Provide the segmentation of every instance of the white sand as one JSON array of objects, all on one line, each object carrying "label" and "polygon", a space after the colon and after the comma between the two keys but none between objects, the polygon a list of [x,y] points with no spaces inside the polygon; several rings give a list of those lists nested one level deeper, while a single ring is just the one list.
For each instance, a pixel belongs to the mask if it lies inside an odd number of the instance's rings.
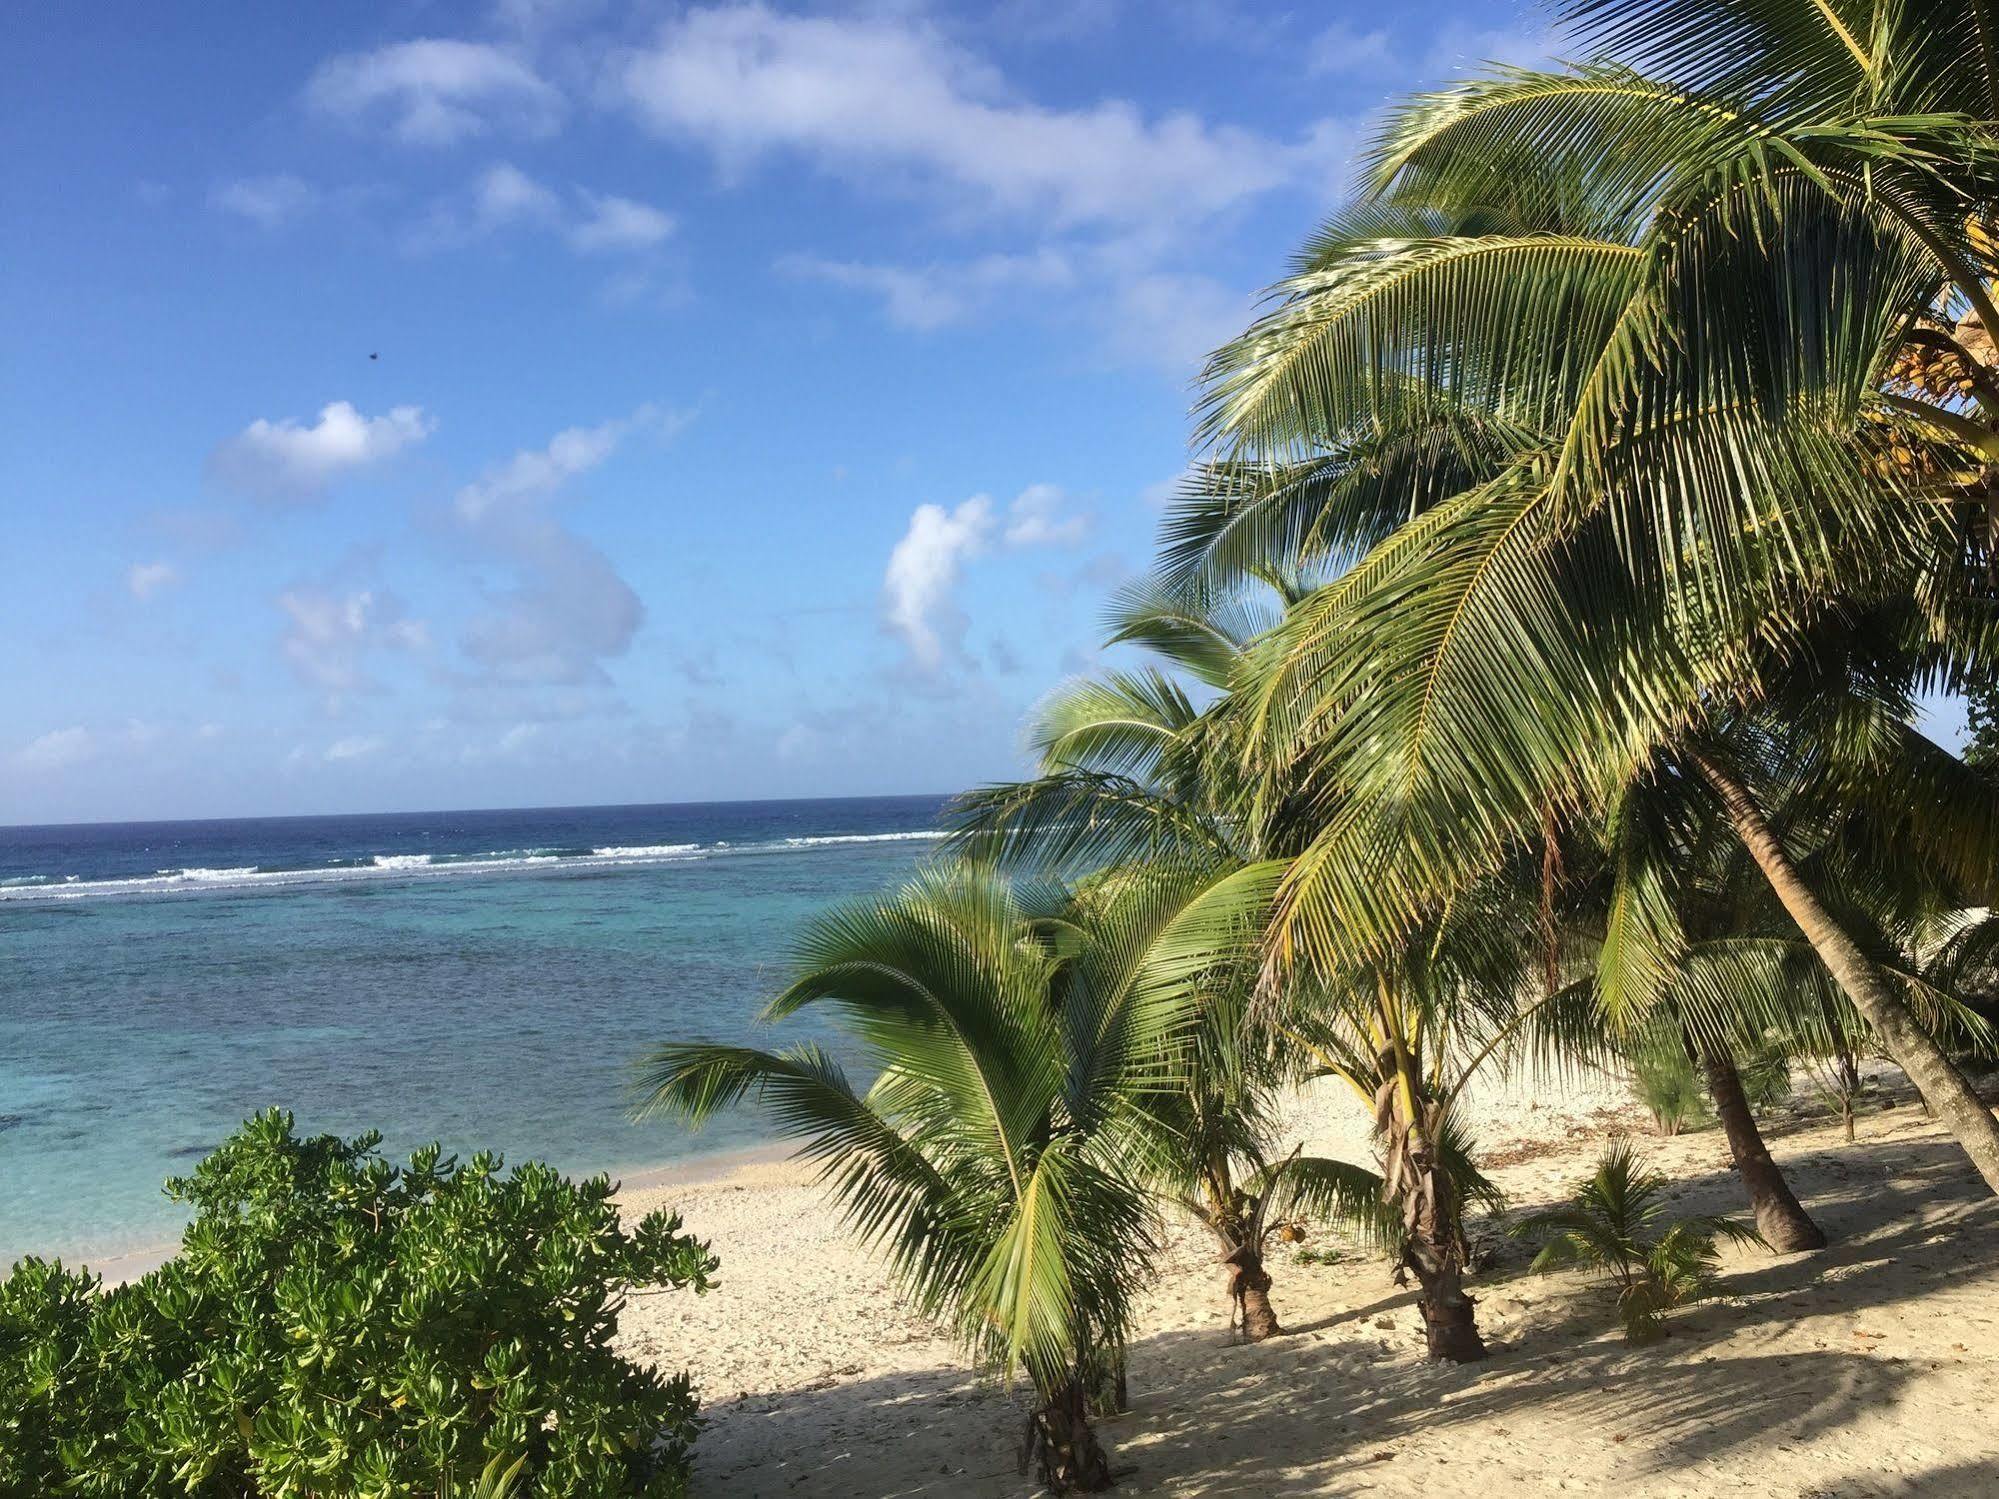
[{"label": "white sand", "polygon": [[[1413,1293],[1397,1290],[1376,1258],[1305,1266],[1288,1247],[1272,1254],[1273,1299],[1290,1332],[1261,1346],[1234,1345],[1210,1241],[1174,1227],[1131,1354],[1132,1412],[1102,1425],[1126,1494],[1503,1496],[1547,1493],[1957,1499],[1999,1497],[1999,1204],[1918,1106],[1863,1116],[1858,1143],[1846,1145],[1836,1124],[1795,1121],[1768,1128],[1773,1151],[1834,1244],[1816,1255],[1728,1254],[1723,1298],[1675,1315],[1667,1342],[1638,1350],[1624,1344],[1607,1294],[1574,1276],[1528,1277],[1517,1245],[1473,1285],[1493,1357],[1464,1369],[1425,1362]],[[629,1207],[676,1206],[722,1257],[722,1286],[701,1299],[678,1293],[634,1299],[621,1336],[635,1355],[694,1373],[712,1424],[697,1449],[698,1496],[1017,1496],[1036,1492],[1013,1465],[1026,1399],[973,1376],[955,1347],[901,1308],[881,1268],[854,1248],[805,1174],[787,1162],[751,1161],[712,1179],[627,1184]],[[1542,1091],[1477,1099],[1480,1141],[1517,1208],[1541,1206],[1568,1192],[1612,1133],[1629,1130],[1680,1185],[1686,1212],[1745,1210],[1719,1130],[1655,1141],[1619,1091]],[[1300,1101],[1296,1122],[1311,1149],[1365,1154],[1365,1122],[1351,1098],[1328,1092]]]}]

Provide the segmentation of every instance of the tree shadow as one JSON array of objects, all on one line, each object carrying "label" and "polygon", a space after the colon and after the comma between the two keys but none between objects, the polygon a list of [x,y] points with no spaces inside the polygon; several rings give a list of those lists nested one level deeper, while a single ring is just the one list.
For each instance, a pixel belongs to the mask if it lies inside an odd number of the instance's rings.
[{"label": "tree shadow", "polygon": [[[1235,1345],[1213,1330],[1167,1332],[1140,1340],[1131,1351],[1132,1412],[1102,1425],[1126,1492],[1213,1496],[1523,1492],[1560,1482],[1581,1490],[1641,1494],[1738,1486],[1765,1452],[1812,1447],[1811,1472],[1836,1475],[1800,1495],[1961,1496],[1999,1494],[1999,1460],[1963,1454],[1991,1414],[1970,1371],[1950,1372],[1954,1351],[1928,1338],[1960,1317],[1990,1321],[1999,1283],[1999,1207],[1948,1140],[1871,1140],[1860,1150],[1782,1152],[1784,1169],[1833,1242],[1819,1253],[1738,1260],[1715,1301],[1675,1315],[1664,1347],[1634,1349],[1623,1343],[1608,1296],[1568,1278],[1527,1276],[1521,1249],[1475,1285],[1496,1351],[1487,1362],[1458,1369],[1418,1361],[1413,1293],[1392,1289],[1385,1264],[1361,1262],[1337,1285],[1344,1304],[1263,1345]],[[932,1369],[745,1399],[710,1411],[716,1423],[697,1446],[697,1496],[862,1495],[996,1499],[1035,1492],[1014,1463],[1027,1400],[959,1370]],[[1742,1212],[1741,1190],[1730,1169],[1676,1177],[1674,1212]],[[1840,1471],[1852,1422],[1872,1416],[1866,1458],[1882,1448],[1880,1416],[1907,1401],[1885,1470]],[[1910,1399],[1915,1383],[1941,1369],[1942,1392],[1966,1410],[1963,1419]],[[1893,1472],[1893,1457],[1920,1438],[1935,1460],[1907,1477]],[[1863,1315],[1923,1300],[1920,1318]]]}]

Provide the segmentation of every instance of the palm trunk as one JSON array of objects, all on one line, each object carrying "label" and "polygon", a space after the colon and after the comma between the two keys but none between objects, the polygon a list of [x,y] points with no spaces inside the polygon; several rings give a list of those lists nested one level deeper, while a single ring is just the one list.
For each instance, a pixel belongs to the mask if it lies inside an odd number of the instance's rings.
[{"label": "palm trunk", "polygon": [[1385,983],[1378,990],[1381,1019],[1389,1050],[1383,1059],[1391,1073],[1378,1118],[1390,1128],[1390,1149],[1384,1177],[1387,1188],[1401,1200],[1404,1231],[1402,1264],[1416,1274],[1421,1288],[1420,1308],[1425,1321],[1428,1352],[1432,1359],[1465,1363],[1486,1357],[1487,1350],[1476,1327],[1475,1302],[1463,1289],[1462,1236],[1454,1187],[1437,1162],[1432,1126],[1422,1094],[1421,1079]]},{"label": "palm trunk", "polygon": [[1128,1389],[1128,1360],[1126,1352],[1121,1346],[1108,1363],[1099,1362],[1085,1381],[1089,1390],[1085,1410],[1091,1418],[1100,1419],[1126,1413],[1130,1409]]},{"label": "palm trunk", "polygon": [[1032,1417],[1020,1468],[1025,1472],[1030,1456],[1037,1462],[1040,1481],[1056,1496],[1071,1492],[1100,1492],[1113,1487],[1108,1458],[1089,1423],[1086,1392],[1081,1378],[1072,1378],[1051,1394]]},{"label": "palm trunk", "polygon": [[1769,1153],[1749,1105],[1733,1060],[1712,1050],[1702,1056],[1703,1071],[1730,1148],[1736,1170],[1748,1192],[1757,1228],[1772,1248],[1785,1253],[1819,1249],[1825,1246],[1827,1238],[1798,1202]]},{"label": "palm trunk", "polygon": [[1746,787],[1713,759],[1696,751],[1689,756],[1721,799],[1738,836],[1779,899],[1883,1045],[1955,1137],[1989,1187],[1999,1194],[1999,1122],[1978,1098],[1961,1072],[1919,1023],[1885,977],[1810,890]]},{"label": "palm trunk", "polygon": [[1229,1274],[1229,1290],[1239,1310],[1244,1340],[1251,1342],[1262,1341],[1281,1333],[1282,1329],[1268,1295],[1272,1282],[1260,1256],[1246,1245],[1240,1245],[1223,1259]]},{"label": "palm trunk", "polygon": [[1463,1291],[1461,1241],[1451,1186],[1443,1172],[1427,1161],[1411,1158],[1417,1168],[1415,1212],[1403,1253],[1403,1261],[1416,1275],[1422,1290],[1420,1307],[1425,1323],[1429,1358],[1464,1363],[1484,1358],[1488,1353],[1476,1325],[1475,1300]]}]

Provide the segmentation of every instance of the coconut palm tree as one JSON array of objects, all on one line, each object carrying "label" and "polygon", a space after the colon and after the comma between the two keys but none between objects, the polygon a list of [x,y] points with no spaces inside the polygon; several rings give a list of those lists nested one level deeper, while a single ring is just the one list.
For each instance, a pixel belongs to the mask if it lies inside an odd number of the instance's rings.
[{"label": "coconut palm tree", "polygon": [[1253,715],[1267,775],[1316,808],[1317,828],[1280,897],[1274,949],[1319,961],[1384,947],[1551,819],[1600,806],[1663,746],[1712,791],[1740,846],[1868,1023],[1999,1191],[1999,1124],[1801,869],[1744,768],[1708,745],[1701,732],[1737,706],[1834,678],[1819,650],[1828,633],[1873,640],[1903,687],[1960,682],[1999,658],[1991,485],[1999,466],[1999,379],[1992,360],[1993,209],[1999,205],[1989,18],[1980,0],[1909,6],[1890,0],[1574,0],[1557,7],[1589,61],[1554,71],[1503,70],[1407,104],[1380,137],[1361,198],[1314,237],[1267,315],[1209,366],[1202,431],[1217,461],[1169,525],[1166,563],[1181,576],[1226,574],[1260,541],[1352,565],[1290,615]]},{"label": "coconut palm tree", "polygon": [[[1385,960],[1311,974],[1287,972],[1253,1003],[1211,1005],[1207,1045],[1192,1052],[1185,1086],[1168,1096],[1164,1182],[1221,1237],[1247,1328],[1274,1330],[1261,1240],[1289,1202],[1341,1216],[1396,1246],[1398,1271],[1416,1274],[1431,1356],[1462,1361],[1484,1356],[1472,1299],[1465,1291],[1464,1201],[1498,1197],[1471,1165],[1462,1121],[1451,1111],[1467,1078],[1444,1070],[1477,1052],[1472,1068],[1497,1056],[1535,997],[1527,983],[1538,925],[1531,898],[1504,903],[1486,893]],[[1282,789],[1243,771],[1245,693],[1263,659],[1257,647],[1308,592],[1308,576],[1276,565],[1222,587],[1174,580],[1127,590],[1112,610],[1113,640],[1146,644],[1167,666],[1071,683],[1045,702],[1032,729],[1043,771],[1035,781],[985,788],[959,800],[957,844],[973,853],[1040,868],[1091,861],[1165,860],[1260,869],[1271,882],[1310,836],[1309,824],[1294,816]],[[1268,1134],[1269,1089],[1287,1069],[1293,1081],[1337,1075],[1353,1086],[1378,1125],[1383,1174],[1356,1163],[1279,1157]],[[1220,693],[1198,710],[1192,692]]]},{"label": "coconut palm tree", "polygon": [[1059,885],[1018,886],[977,867],[932,871],[891,897],[852,903],[814,921],[801,939],[794,978],[765,1011],[777,1023],[812,1006],[831,1006],[877,1076],[858,1088],[824,1049],[806,1044],[781,1051],[687,1041],[664,1044],[642,1060],[636,1085],[640,1110],[698,1122],[740,1100],[759,1104],[817,1165],[857,1235],[884,1255],[918,1309],[947,1320],[982,1360],[1007,1373],[1023,1369],[1037,1393],[1030,1445],[1051,1488],[1095,1491],[1110,1485],[1109,1462],[1089,1423],[1091,1394],[1115,1382],[1122,1368],[1132,1300],[1155,1246],[1155,1213],[1141,1174],[1146,1102],[1176,1076],[1176,1055],[1200,1017],[1203,973],[1241,958],[1257,896],[1257,878],[1205,882],[1170,873],[1129,872],[1079,898]]},{"label": "coconut palm tree", "polygon": [[1190,1044],[1177,1058],[1175,1080],[1145,1102],[1145,1142],[1149,1181],[1208,1230],[1218,1244],[1225,1286],[1245,1341],[1261,1341],[1284,1331],[1270,1297],[1269,1241],[1283,1230],[1301,1231],[1306,1221],[1336,1222],[1383,1246],[1398,1238],[1380,1174],[1365,1165],[1305,1154],[1300,1144],[1287,1149],[1277,1127],[1279,1090],[1289,1070],[1252,1004],[1253,950],[1231,972],[1219,971]]}]

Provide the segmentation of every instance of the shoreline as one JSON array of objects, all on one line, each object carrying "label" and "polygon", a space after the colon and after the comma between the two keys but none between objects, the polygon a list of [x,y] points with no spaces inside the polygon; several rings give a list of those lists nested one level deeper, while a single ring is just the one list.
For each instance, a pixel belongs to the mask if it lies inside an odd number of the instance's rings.
[{"label": "shoreline", "polygon": [[[1102,1423],[1126,1493],[1185,1496],[1345,1493],[1359,1477],[1382,1499],[1457,1492],[1472,1467],[1492,1499],[1537,1499],[1551,1487],[1661,1499],[1724,1491],[1741,1499],[1787,1499],[1833,1491],[1883,1499],[1981,1499],[1999,1468],[1999,1441],[1983,1437],[1987,1383],[1999,1366],[1999,1212],[1899,1075],[1889,1074],[1849,1145],[1837,1121],[1804,1096],[1765,1117],[1771,1151],[1833,1241],[1824,1252],[1783,1256],[1729,1245],[1718,1296],[1673,1314],[1667,1340],[1639,1352],[1625,1344],[1603,1289],[1577,1274],[1529,1275],[1526,1251],[1494,1239],[1474,1284],[1491,1358],[1462,1368],[1428,1364],[1412,1292],[1394,1285],[1388,1263],[1321,1229],[1270,1260],[1283,1334],[1257,1346],[1237,1341],[1209,1238],[1170,1214],[1141,1299],[1131,1361],[1132,1412]],[[722,1259],[709,1295],[638,1290],[622,1309],[617,1341],[630,1358],[694,1378],[707,1428],[694,1449],[693,1497],[932,1495],[945,1499],[1023,1499],[1033,1488],[1013,1471],[1023,1392],[977,1373],[950,1334],[908,1309],[882,1262],[856,1243],[807,1162],[770,1140],[613,1173],[621,1213],[673,1209]],[[1673,1181],[1674,1214],[1745,1211],[1723,1134],[1712,1127],[1661,1139],[1615,1077],[1476,1085],[1467,1099],[1491,1173],[1519,1211],[1548,1205],[1572,1191],[1610,1139],[1625,1134]],[[1370,1119],[1353,1096],[1323,1085],[1291,1096],[1284,1131],[1311,1152],[1366,1160]],[[113,1285],[172,1250],[111,1256],[93,1268]]]}]

